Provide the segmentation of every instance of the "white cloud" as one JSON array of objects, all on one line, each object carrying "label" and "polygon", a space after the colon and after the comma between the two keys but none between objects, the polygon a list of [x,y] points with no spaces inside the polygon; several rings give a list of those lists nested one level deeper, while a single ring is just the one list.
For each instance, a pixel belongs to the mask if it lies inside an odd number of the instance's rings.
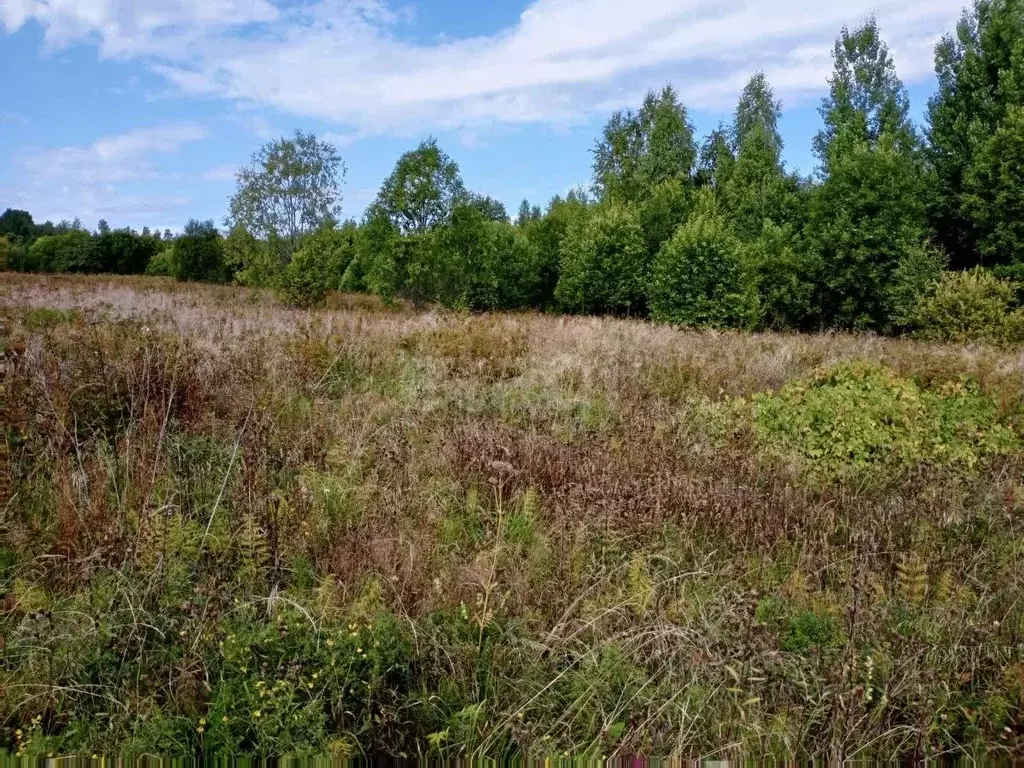
[{"label": "white cloud", "polygon": [[147,218],[183,208],[189,201],[186,196],[161,193],[134,193],[130,190],[139,182],[150,182],[162,178],[152,161],[154,155],[175,153],[187,144],[207,138],[210,134],[205,127],[196,123],[186,122],[133,130],[103,137],[86,146],[68,146],[31,152],[21,161],[24,181],[18,196],[23,206],[29,208],[39,218],[56,220],[80,217],[88,224],[102,218],[110,218],[119,224],[144,225]]},{"label": "white cloud", "polygon": [[343,127],[346,136],[447,128],[478,131],[497,124],[566,123],[637,99],[644,89],[672,81],[693,107],[728,107],[751,72],[763,68],[784,98],[799,99],[822,90],[829,72],[832,41],[842,24],[855,24],[875,12],[906,82],[920,81],[932,71],[932,47],[939,34],[951,28],[965,0],[670,0],[533,0],[515,24],[488,36],[428,43],[410,42],[399,35],[409,15],[382,0],[317,0],[302,6],[273,5],[267,0],[153,0],[143,4],[113,0],[0,0],[0,19],[11,29],[33,17],[45,26],[48,41],[55,46],[80,38],[97,40],[103,56],[139,56],[180,92],[272,108],[297,116],[323,119]]}]

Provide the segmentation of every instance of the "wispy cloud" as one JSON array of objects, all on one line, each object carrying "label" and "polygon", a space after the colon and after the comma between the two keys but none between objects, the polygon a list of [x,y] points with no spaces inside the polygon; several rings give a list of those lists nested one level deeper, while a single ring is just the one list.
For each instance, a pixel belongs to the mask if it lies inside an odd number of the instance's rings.
[{"label": "wispy cloud", "polygon": [[785,99],[801,99],[824,88],[830,67],[831,43],[842,24],[855,24],[871,13],[877,14],[905,81],[919,81],[931,72],[934,40],[954,23],[964,0],[848,0],[842,3],[801,0],[577,0],[533,0],[515,24],[492,35],[420,44],[401,38],[400,31],[408,16],[383,0],[318,0],[302,6],[273,4],[267,0],[154,0],[145,4],[95,0],[3,0],[0,19],[11,30],[31,17],[43,24],[50,45],[94,39],[104,56],[139,57],[181,93],[273,108],[285,113],[330,121],[344,130],[338,135],[372,135],[443,128],[479,132],[493,126],[525,123],[566,124],[635,100],[644,89],[672,80],[692,106],[717,108],[728,106],[753,69],[763,69]]},{"label": "wispy cloud", "polygon": [[109,217],[125,224],[145,224],[147,218],[183,208],[190,201],[186,196],[155,193],[133,193],[128,188],[135,182],[159,180],[160,174],[152,160],[155,155],[175,153],[187,144],[207,138],[210,132],[198,123],[186,122],[133,130],[103,137],[88,145],[62,147],[31,152],[21,162],[23,181],[19,195],[21,202],[38,216],[56,220],[80,216],[87,222]]}]

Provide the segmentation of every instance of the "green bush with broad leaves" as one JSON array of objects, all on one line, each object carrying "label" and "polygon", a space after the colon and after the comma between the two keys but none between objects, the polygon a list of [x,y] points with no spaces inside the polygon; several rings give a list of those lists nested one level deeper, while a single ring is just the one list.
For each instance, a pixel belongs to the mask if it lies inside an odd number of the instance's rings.
[{"label": "green bush with broad leaves", "polygon": [[1020,436],[1001,417],[996,401],[968,380],[948,383],[937,389],[924,388],[912,379],[901,377],[881,364],[841,363],[806,380],[789,384],[777,394],[763,394],[756,399],[756,432],[763,454],[809,467],[813,473],[829,477],[846,477],[881,468],[898,471],[922,464],[974,466],[988,457],[1010,454],[1021,448]]}]

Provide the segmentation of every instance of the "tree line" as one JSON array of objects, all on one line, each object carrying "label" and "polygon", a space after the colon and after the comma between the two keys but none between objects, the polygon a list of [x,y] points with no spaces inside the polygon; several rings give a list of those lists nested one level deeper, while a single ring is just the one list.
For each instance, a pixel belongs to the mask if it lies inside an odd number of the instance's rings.
[{"label": "tree line", "polygon": [[401,156],[361,221],[340,221],[345,164],[333,146],[303,132],[264,145],[239,175],[223,237],[212,222],[190,222],[177,238],[124,230],[87,233],[72,224],[34,226],[25,212],[7,211],[0,220],[0,259],[17,269],[166,273],[182,279],[223,280],[274,288],[290,303],[310,306],[334,288],[478,310],[533,309],[640,316],[688,326],[813,330],[831,327],[898,334],[965,313],[984,314],[985,335],[1004,337],[1021,332],[1018,281],[1024,281],[1024,0],[977,0],[935,50],[938,90],[929,101],[925,127],[912,123],[906,92],[875,20],[842,31],[835,43],[829,90],[821,105],[822,124],[812,144],[819,168],[807,178],[788,171],[782,159],[781,106],[764,74],[755,74],[744,88],[731,120],[698,141],[686,108],[671,85],[648,94],[639,108],[613,113],[593,147],[593,186],[553,198],[544,210],[525,201],[511,218],[501,202],[466,190],[457,163],[431,138]]}]

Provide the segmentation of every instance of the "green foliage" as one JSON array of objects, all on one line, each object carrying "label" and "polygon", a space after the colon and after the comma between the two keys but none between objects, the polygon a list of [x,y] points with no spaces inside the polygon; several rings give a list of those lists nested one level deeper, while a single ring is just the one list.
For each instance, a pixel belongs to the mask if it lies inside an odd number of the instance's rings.
[{"label": "green foliage", "polygon": [[[1024,264],[1024,103],[1009,108],[993,134],[978,147],[973,162],[964,179],[961,209],[980,236],[977,247],[983,264]],[[1020,58],[1024,61],[1024,44],[1020,44]],[[1024,22],[1020,31],[1024,36]],[[1024,77],[1024,66],[1020,73]]]},{"label": "green foliage", "polygon": [[693,202],[693,189],[677,180],[672,180],[658,185],[651,190],[649,195],[637,208],[638,219],[644,236],[648,255],[652,261],[662,247],[673,235],[690,213]]},{"label": "green foliage", "polygon": [[793,653],[805,653],[813,649],[820,649],[840,646],[842,639],[842,634],[835,619],[830,616],[823,616],[810,611],[802,611],[789,618],[786,629],[779,646],[780,650]]},{"label": "green foliage", "polygon": [[650,263],[638,217],[634,209],[628,206],[611,203],[601,205],[588,216],[576,219],[566,231],[561,247],[560,277],[554,296],[564,309],[577,312],[641,313],[645,310]]},{"label": "green foliage", "polygon": [[830,94],[821,109],[826,124],[814,141],[825,175],[824,183],[812,193],[807,230],[808,244],[822,260],[823,275],[822,316],[827,324],[860,329],[888,329],[905,314],[906,297],[898,292],[894,307],[891,287],[898,276],[905,277],[916,270],[903,262],[919,264],[925,224],[924,177],[916,134],[910,121],[907,95],[895,72],[894,64],[873,19],[855,31],[843,30],[834,51],[835,72],[830,82]]},{"label": "green foliage", "polygon": [[284,269],[287,258],[282,240],[272,234],[267,240],[259,240],[241,225],[234,225],[224,241],[224,258],[226,267],[234,274],[234,280],[239,284],[254,287],[271,287],[278,282]]},{"label": "green foliage", "polygon": [[666,86],[660,93],[648,92],[639,111],[616,112],[607,124],[594,150],[594,186],[603,201],[638,202],[646,197],[652,189],[665,182],[674,181],[685,184],[690,182],[690,175],[695,164],[697,152],[686,110],[672,86]]},{"label": "green foliage", "polygon": [[457,164],[439,148],[436,139],[431,138],[421,143],[418,148],[402,155],[391,174],[383,183],[374,206],[374,211],[385,217],[397,231],[403,234],[423,233],[433,229],[448,221],[455,207],[465,199],[466,193]]},{"label": "green foliage", "polygon": [[467,205],[456,208],[449,224],[438,231],[436,245],[438,252],[438,284],[434,298],[448,306],[464,306],[475,309],[512,309],[527,306],[535,294],[536,267],[533,249],[528,239],[507,223],[489,220],[476,206]]},{"label": "green foliage", "polygon": [[113,231],[108,230],[95,239],[95,245],[102,271],[120,274],[144,274],[150,261],[164,247],[162,242],[150,236],[141,236],[128,229]]},{"label": "green foliage", "polygon": [[891,282],[885,291],[885,304],[890,330],[905,330],[911,328],[917,321],[919,305],[927,293],[932,290],[943,276],[943,271],[947,264],[946,255],[928,244],[910,245],[894,271]]},{"label": "green foliage", "polygon": [[833,55],[834,71],[829,81],[830,95],[824,99],[820,110],[825,124],[814,140],[814,148],[827,174],[832,173],[832,163],[863,146],[873,148],[884,145],[897,154],[913,153],[918,148],[918,139],[909,117],[909,99],[896,71],[895,65],[874,18],[870,18],[860,27],[852,31],[844,27],[835,44]]},{"label": "green foliage", "polygon": [[938,90],[928,104],[929,161],[934,169],[935,187],[929,214],[938,239],[951,255],[952,266],[961,269],[983,263],[1007,263],[1020,260],[1022,239],[1019,227],[1021,178],[1014,159],[1020,157],[1020,116],[1013,113],[1024,106],[1024,11],[1019,0],[980,0],[964,12],[954,33],[944,37],[935,49]]},{"label": "green foliage", "polygon": [[30,247],[29,258],[39,270],[52,272],[98,272],[102,267],[100,255],[93,237],[86,230],[72,229],[61,234],[41,237]]},{"label": "green foliage", "polygon": [[551,307],[555,302],[555,291],[560,277],[562,244],[567,232],[574,223],[583,220],[587,215],[587,202],[576,195],[571,195],[564,199],[558,196],[552,199],[544,216],[532,219],[524,225],[525,232],[535,253],[537,275],[532,305],[543,308]]},{"label": "green foliage", "polygon": [[191,220],[185,226],[184,233],[174,241],[172,261],[174,268],[174,277],[180,281],[184,280],[217,282],[227,280],[227,270],[224,260],[223,240],[212,221],[202,222]]},{"label": "green foliage", "polygon": [[707,136],[700,149],[698,169],[696,175],[696,182],[699,187],[709,188],[719,193],[723,190],[730,177],[736,160],[728,130],[721,125]]},{"label": "green foliage", "polygon": [[152,256],[146,267],[145,274],[149,276],[174,277],[173,250],[171,247],[167,247]]},{"label": "green foliage", "polygon": [[988,457],[1009,454],[1020,449],[1021,439],[1002,421],[995,401],[967,380],[933,391],[878,364],[841,363],[804,381],[790,383],[776,395],[760,395],[756,401],[756,426],[760,444],[767,455],[800,462],[824,477],[847,477],[858,473],[903,470],[924,463],[975,466]]},{"label": "green foliage", "polygon": [[755,276],[759,300],[760,324],[770,329],[814,329],[820,322],[817,287],[820,282],[821,265],[815,254],[802,247],[789,228],[780,226],[769,220],[764,222],[760,235],[746,247],[746,259],[748,267]]},{"label": "green foliage", "polygon": [[741,244],[731,231],[725,219],[718,211],[710,192],[704,192],[696,213],[664,246],[655,259],[650,297],[652,317],[656,320],[689,326],[748,327],[757,321],[756,293],[745,263]]},{"label": "green foliage", "polygon": [[238,170],[236,191],[231,200],[229,220],[232,228],[240,227],[267,242],[277,238],[282,241],[285,261],[289,260],[305,235],[337,220],[340,214],[341,191],[347,167],[332,143],[319,141],[315,135],[297,131],[292,139],[280,138],[264,144],[253,154],[250,166]]},{"label": "green foliage", "polygon": [[24,244],[28,244],[36,234],[36,226],[30,213],[26,211],[7,208],[0,217],[0,237],[5,237],[12,242]]},{"label": "green foliage", "polygon": [[277,286],[279,295],[285,303],[295,306],[312,306],[322,302],[328,291],[339,289],[345,271],[355,254],[356,249],[354,225],[349,224],[340,231],[332,226],[325,227],[308,236],[303,242],[279,278]]},{"label": "green foliage", "polygon": [[946,272],[917,308],[915,317],[918,333],[925,338],[962,343],[978,340],[1011,344],[1024,343],[1024,309],[1013,309],[1018,287],[1014,282],[1002,280],[980,267],[964,272]]},{"label": "green foliage", "polygon": [[7,236],[0,236],[0,270],[13,269],[18,269],[25,259],[21,249],[9,240]]},{"label": "green foliage", "polygon": [[916,270],[904,263],[920,264],[924,231],[923,181],[916,160],[885,143],[873,150],[862,144],[832,158],[828,178],[812,194],[806,235],[809,245],[821,260],[823,287],[821,312],[827,324],[849,328],[887,330],[898,320],[906,304],[904,297],[894,307],[892,289],[897,276]]}]

